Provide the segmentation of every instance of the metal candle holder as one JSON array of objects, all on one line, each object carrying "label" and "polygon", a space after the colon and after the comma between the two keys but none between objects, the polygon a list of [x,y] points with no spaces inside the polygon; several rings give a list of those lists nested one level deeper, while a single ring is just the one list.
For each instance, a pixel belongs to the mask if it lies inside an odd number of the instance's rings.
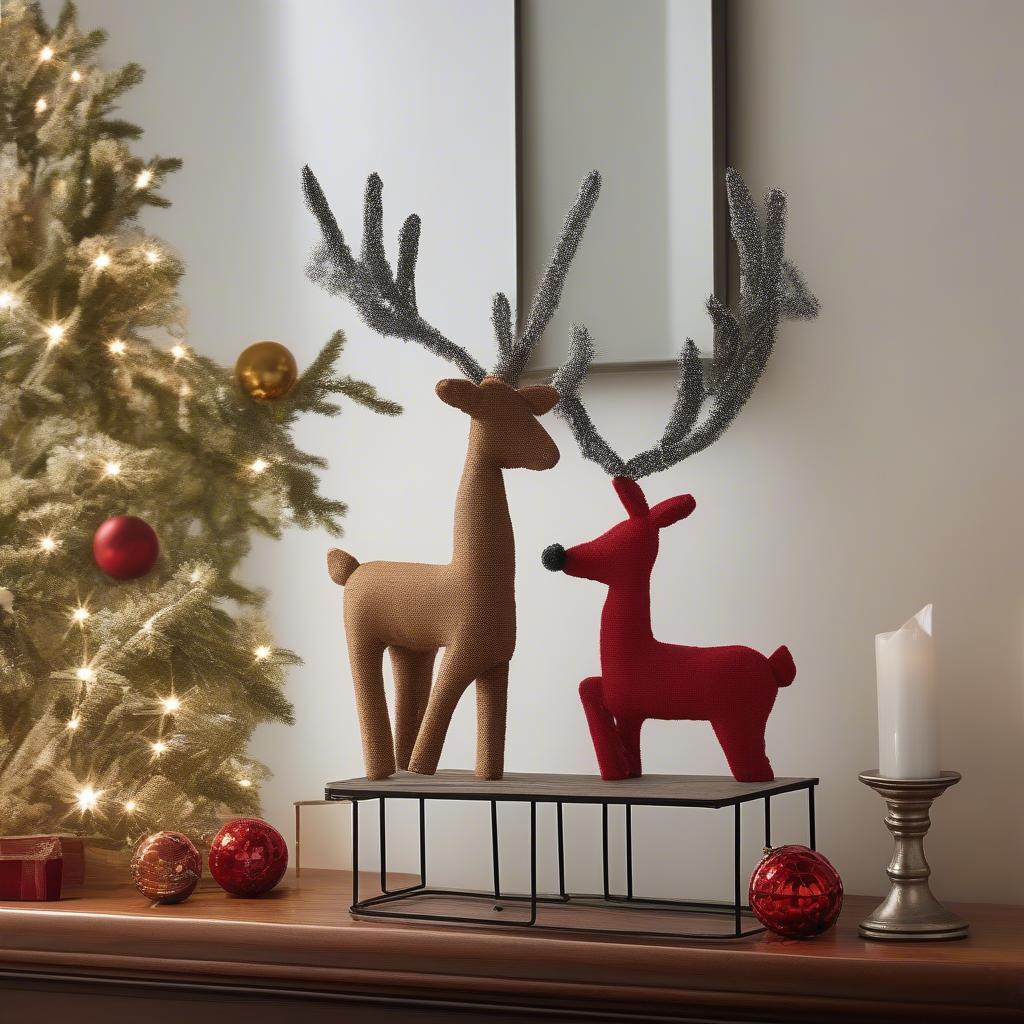
[{"label": "metal candle holder", "polygon": [[877,769],[859,773],[859,780],[880,794],[886,802],[888,811],[884,821],[895,841],[895,850],[886,871],[892,884],[889,894],[870,916],[860,923],[859,933],[862,938],[876,940],[914,941],[959,939],[968,936],[968,924],[941,905],[931,892],[928,881],[931,871],[924,854],[923,841],[930,827],[929,809],[936,798],[962,778],[958,772],[946,771],[931,779],[894,779],[882,776]]}]

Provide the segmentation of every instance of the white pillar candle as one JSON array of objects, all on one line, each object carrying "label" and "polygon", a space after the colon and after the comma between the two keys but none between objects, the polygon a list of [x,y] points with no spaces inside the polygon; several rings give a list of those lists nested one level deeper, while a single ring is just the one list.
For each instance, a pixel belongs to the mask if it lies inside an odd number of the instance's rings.
[{"label": "white pillar candle", "polygon": [[928,605],[899,629],[876,636],[876,660],[879,750],[879,770],[882,776],[898,779],[935,778],[940,772],[937,693],[932,631],[932,605]]}]

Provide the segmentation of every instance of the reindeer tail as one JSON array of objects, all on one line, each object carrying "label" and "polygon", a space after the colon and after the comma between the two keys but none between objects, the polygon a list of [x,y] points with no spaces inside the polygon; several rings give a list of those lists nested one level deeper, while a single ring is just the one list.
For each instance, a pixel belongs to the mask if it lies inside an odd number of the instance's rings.
[{"label": "reindeer tail", "polygon": [[344,586],[354,571],[359,567],[360,563],[353,556],[338,548],[333,548],[328,551],[327,562],[328,573],[333,582],[340,586]]},{"label": "reindeer tail", "polygon": [[796,666],[788,647],[782,645],[767,659],[770,666],[778,687],[786,687],[792,683],[796,674]]}]

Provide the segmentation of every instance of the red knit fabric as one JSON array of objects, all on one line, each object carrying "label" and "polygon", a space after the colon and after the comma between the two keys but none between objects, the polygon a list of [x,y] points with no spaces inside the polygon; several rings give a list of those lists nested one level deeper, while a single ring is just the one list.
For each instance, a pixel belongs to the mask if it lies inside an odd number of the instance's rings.
[{"label": "red knit fabric", "polygon": [[612,482],[630,517],[596,539],[566,550],[563,570],[570,575],[596,580],[609,586],[600,630],[601,676],[584,679],[579,688],[603,779],[619,779],[641,775],[640,732],[646,719],[710,721],[735,779],[742,781],[771,781],[775,776],[765,752],[764,730],[779,687],[790,685],[797,671],[789,650],[783,646],[768,657],[748,647],[732,646],[703,648],[662,643],[653,638],[650,617],[650,577],[658,552],[659,530],[689,515],[696,506],[691,495],[669,498],[650,509],[637,482],[619,477]]}]

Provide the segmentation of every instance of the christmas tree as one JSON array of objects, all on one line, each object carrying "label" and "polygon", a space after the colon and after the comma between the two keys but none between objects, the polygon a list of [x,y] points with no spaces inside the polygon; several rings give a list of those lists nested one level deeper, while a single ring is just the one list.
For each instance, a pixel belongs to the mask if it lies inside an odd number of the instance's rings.
[{"label": "christmas tree", "polygon": [[[129,147],[142,130],[116,116],[116,101],[144,74],[137,64],[106,72],[95,61],[105,33],[80,31],[70,2],[50,27],[36,4],[5,3],[0,30],[0,717],[0,834],[71,831],[114,846],[164,827],[204,836],[226,812],[257,813],[264,768],[245,753],[256,724],[292,720],[282,678],[297,656],[276,647],[258,612],[262,597],[236,576],[254,531],[277,537],[289,522],[337,534],[345,505],[319,495],[316,471],[324,462],[294,446],[290,428],[301,413],[337,414],[339,394],[385,414],[400,411],[366,383],[334,374],[343,339],[337,333],[285,394],[273,400],[253,398],[223,369],[187,345],[177,287],[184,270],[181,259],[139,225],[145,207],[169,205],[158,189],[179,160],[139,157]],[[138,517],[157,531],[160,557],[139,579],[114,579],[94,561],[94,535],[124,542],[121,514]],[[137,564],[112,568],[121,578],[147,567]]]}]

